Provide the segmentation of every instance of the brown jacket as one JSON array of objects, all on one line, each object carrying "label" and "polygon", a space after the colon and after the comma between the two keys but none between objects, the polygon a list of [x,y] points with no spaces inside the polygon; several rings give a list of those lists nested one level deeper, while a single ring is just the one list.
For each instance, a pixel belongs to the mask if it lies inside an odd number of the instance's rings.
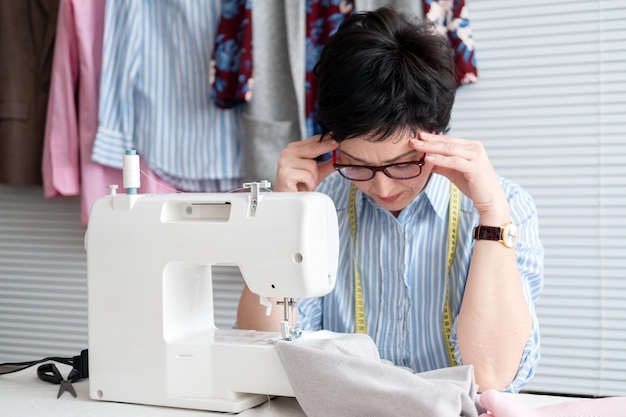
[{"label": "brown jacket", "polygon": [[0,0],[0,183],[19,185],[40,184],[42,180],[41,169],[43,142],[50,77],[59,0]]}]

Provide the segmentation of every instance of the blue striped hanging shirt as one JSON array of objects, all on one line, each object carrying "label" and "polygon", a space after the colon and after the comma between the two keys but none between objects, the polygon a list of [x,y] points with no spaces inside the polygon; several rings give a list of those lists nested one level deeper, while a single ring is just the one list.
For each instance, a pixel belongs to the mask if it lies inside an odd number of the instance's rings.
[{"label": "blue striped hanging shirt", "polygon": [[[433,174],[423,192],[395,218],[391,213],[381,208],[359,191],[356,198],[357,232],[356,252],[363,292],[368,334],[373,338],[383,358],[420,372],[451,366],[443,338],[442,321],[446,275],[449,191],[450,183],[445,177]],[[338,213],[340,240],[339,265],[335,290],[323,297],[299,300],[299,324],[303,330],[317,330],[324,329],[339,332],[354,332],[355,301],[354,284],[354,267],[348,209],[350,182],[337,174],[332,174],[317,189],[329,195],[334,201]],[[533,321],[532,333],[526,345],[516,378],[505,390],[516,393],[535,373],[539,357],[539,329],[534,305],[543,287],[543,248],[538,236],[538,222],[536,208],[531,197],[517,185],[502,178],[501,182],[509,203],[513,222],[520,228],[520,242],[516,248],[519,271]],[[456,323],[468,273],[474,242],[472,232],[478,221],[478,215],[470,199],[462,195],[457,249],[450,275],[453,322],[451,340],[457,362],[462,363],[456,339]]]},{"label": "blue striped hanging shirt", "polygon": [[104,42],[99,104],[99,126],[94,145],[92,157],[95,162],[116,168],[122,168],[122,157],[126,149],[136,149],[151,169],[168,182],[185,191],[221,191],[211,187],[219,183],[221,189],[238,188],[242,176],[241,135],[241,108],[221,109],[216,106],[211,96],[211,58],[220,12],[220,2],[176,0],[163,1],[143,0],[108,0],[106,6]]}]

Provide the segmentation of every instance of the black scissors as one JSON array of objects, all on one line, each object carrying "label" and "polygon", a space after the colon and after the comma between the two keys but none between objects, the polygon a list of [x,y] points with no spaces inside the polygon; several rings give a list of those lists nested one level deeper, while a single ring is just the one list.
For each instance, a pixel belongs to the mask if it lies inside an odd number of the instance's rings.
[{"label": "black scissors", "polygon": [[66,391],[70,393],[75,399],[77,395],[72,383],[79,379],[79,375],[74,368],[70,373],[67,378],[64,378],[54,363],[48,363],[39,366],[37,370],[38,377],[43,381],[60,385],[57,396],[57,400]]}]

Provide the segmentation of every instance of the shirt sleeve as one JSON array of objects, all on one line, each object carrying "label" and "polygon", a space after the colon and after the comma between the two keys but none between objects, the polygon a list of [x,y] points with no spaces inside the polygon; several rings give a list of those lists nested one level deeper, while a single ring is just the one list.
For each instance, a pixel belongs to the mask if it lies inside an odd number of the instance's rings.
[{"label": "shirt sleeve", "polygon": [[44,193],[47,198],[80,194],[79,149],[78,118],[75,100],[78,80],[78,58],[77,37],[72,16],[71,3],[64,1],[59,4],[59,8],[54,55],[44,138],[44,147],[42,163],[43,171]]},{"label": "shirt sleeve", "polygon": [[[539,298],[543,287],[543,275],[544,251],[539,236],[538,219],[536,207],[531,197],[517,185],[503,181],[503,186],[507,194],[513,222],[518,226],[520,234],[519,242],[516,249],[518,268],[526,300],[528,304],[532,322],[531,333],[526,343],[516,375],[512,382],[503,391],[516,393],[527,384],[534,375],[540,359],[540,334],[538,321],[535,308],[535,304]],[[457,341],[457,316],[454,321],[451,338],[457,363],[462,364],[460,352]]]},{"label": "shirt sleeve", "polygon": [[92,159],[98,163],[115,168],[121,169],[124,154],[126,150],[135,148],[134,139],[134,103],[133,96],[136,77],[140,63],[139,54],[139,39],[140,23],[137,9],[142,3],[134,0],[108,0],[106,4],[105,22],[98,116],[99,124],[92,155]]}]

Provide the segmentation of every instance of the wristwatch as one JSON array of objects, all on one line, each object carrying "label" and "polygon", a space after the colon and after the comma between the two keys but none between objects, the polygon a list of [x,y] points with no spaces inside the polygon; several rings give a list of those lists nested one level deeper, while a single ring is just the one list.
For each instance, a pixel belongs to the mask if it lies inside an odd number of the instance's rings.
[{"label": "wristwatch", "polygon": [[512,248],[516,245],[519,239],[519,232],[517,227],[511,222],[510,222],[502,226],[497,227],[480,225],[474,228],[473,237],[477,240],[487,240],[498,241],[504,245],[505,247]]}]

